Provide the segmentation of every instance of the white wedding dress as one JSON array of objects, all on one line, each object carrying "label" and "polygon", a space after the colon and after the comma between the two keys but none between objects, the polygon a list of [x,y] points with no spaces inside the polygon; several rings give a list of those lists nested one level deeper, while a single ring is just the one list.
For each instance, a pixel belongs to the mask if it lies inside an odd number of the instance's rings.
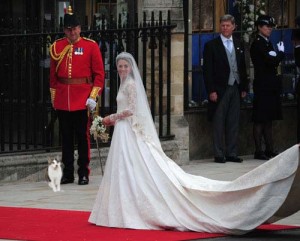
[{"label": "white wedding dress", "polygon": [[135,108],[137,104],[135,88],[135,83],[133,79],[128,79],[121,83],[117,99],[118,108],[117,113],[111,116],[111,120],[115,121],[115,128],[106,164],[104,175],[88,222],[102,226],[137,229],[150,229],[154,230],[171,229],[183,231],[188,230],[203,232],[242,234],[251,230],[263,223],[276,221],[297,212],[300,208],[299,150],[300,146],[296,145],[244,175],[232,181],[218,181],[186,173],[173,161],[165,155],[155,137],[147,135],[147,131],[143,126],[142,120],[135,116]]}]

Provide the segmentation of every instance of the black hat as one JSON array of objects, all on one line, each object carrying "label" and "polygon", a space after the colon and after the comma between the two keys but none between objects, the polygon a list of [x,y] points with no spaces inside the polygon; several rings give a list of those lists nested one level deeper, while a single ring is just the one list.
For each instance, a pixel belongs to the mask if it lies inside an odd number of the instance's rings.
[{"label": "black hat", "polygon": [[276,26],[275,21],[276,20],[272,17],[267,15],[260,15],[257,19],[255,23],[256,26],[260,25],[261,26],[265,25],[273,27]]},{"label": "black hat", "polygon": [[72,13],[72,9],[70,5],[69,7],[66,14],[64,16],[64,28],[72,28],[77,26],[80,25],[79,21],[76,16],[76,15]]}]

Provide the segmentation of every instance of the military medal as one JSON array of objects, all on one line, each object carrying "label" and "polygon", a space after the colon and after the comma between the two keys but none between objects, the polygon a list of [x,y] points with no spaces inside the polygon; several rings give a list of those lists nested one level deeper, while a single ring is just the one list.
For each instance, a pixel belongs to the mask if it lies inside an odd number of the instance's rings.
[{"label": "military medal", "polygon": [[75,48],[74,54],[77,55],[83,55],[83,48],[81,47],[77,47],[79,48]]}]

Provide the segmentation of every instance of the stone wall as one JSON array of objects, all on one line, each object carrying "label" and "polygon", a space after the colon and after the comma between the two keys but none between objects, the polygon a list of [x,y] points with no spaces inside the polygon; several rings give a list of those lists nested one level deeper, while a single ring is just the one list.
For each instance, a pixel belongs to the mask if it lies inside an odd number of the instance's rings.
[{"label": "stone wall", "polygon": [[183,115],[184,111],[184,66],[183,62],[184,56],[184,38],[183,34],[173,34],[172,36],[171,49],[171,113],[175,115]]},{"label": "stone wall", "polygon": [[[196,160],[208,158],[213,158],[212,137],[212,124],[207,119],[206,110],[199,112],[187,113],[185,116],[189,125],[189,142],[190,160]],[[295,106],[285,106],[283,109],[283,120],[273,122],[273,130],[275,150],[282,151],[296,144],[296,128],[297,114]],[[239,139],[238,138],[239,146],[239,155],[253,155],[255,150],[254,142],[252,132],[253,123],[251,120],[251,116],[252,112],[251,109],[243,109],[241,112]]]}]

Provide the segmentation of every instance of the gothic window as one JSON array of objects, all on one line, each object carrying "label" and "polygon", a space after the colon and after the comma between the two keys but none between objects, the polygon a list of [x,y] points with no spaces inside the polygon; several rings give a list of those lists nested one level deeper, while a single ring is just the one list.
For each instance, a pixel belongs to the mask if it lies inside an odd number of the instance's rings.
[{"label": "gothic window", "polygon": [[192,7],[193,11],[192,16],[192,31],[195,32],[201,32],[212,31],[213,29],[213,17],[214,1],[208,0],[193,0],[192,3]]},{"label": "gothic window", "polygon": [[[116,25],[117,13],[117,0],[97,0],[96,3],[96,14],[95,12],[96,18],[96,26],[100,28],[101,29],[103,25],[105,29],[106,27],[107,29],[107,21],[112,21],[114,25],[115,23]],[[104,21],[106,22],[102,23],[102,19],[104,17]]]},{"label": "gothic window", "polygon": [[[121,23],[121,26],[125,26],[127,23],[128,6],[128,2],[124,0],[120,1],[121,0],[97,0],[96,3],[96,10],[95,14],[96,18],[96,26],[100,28],[102,27],[102,17],[104,16],[106,20],[107,20],[113,24],[114,25],[110,27],[116,27],[117,23]],[[119,22],[119,18],[121,18],[120,20]],[[106,25],[106,23],[103,24]]]},{"label": "gothic window", "polygon": [[289,1],[287,0],[282,0],[280,1],[269,1],[269,15],[274,17],[276,21],[278,27],[287,27],[288,25],[288,7]]}]

